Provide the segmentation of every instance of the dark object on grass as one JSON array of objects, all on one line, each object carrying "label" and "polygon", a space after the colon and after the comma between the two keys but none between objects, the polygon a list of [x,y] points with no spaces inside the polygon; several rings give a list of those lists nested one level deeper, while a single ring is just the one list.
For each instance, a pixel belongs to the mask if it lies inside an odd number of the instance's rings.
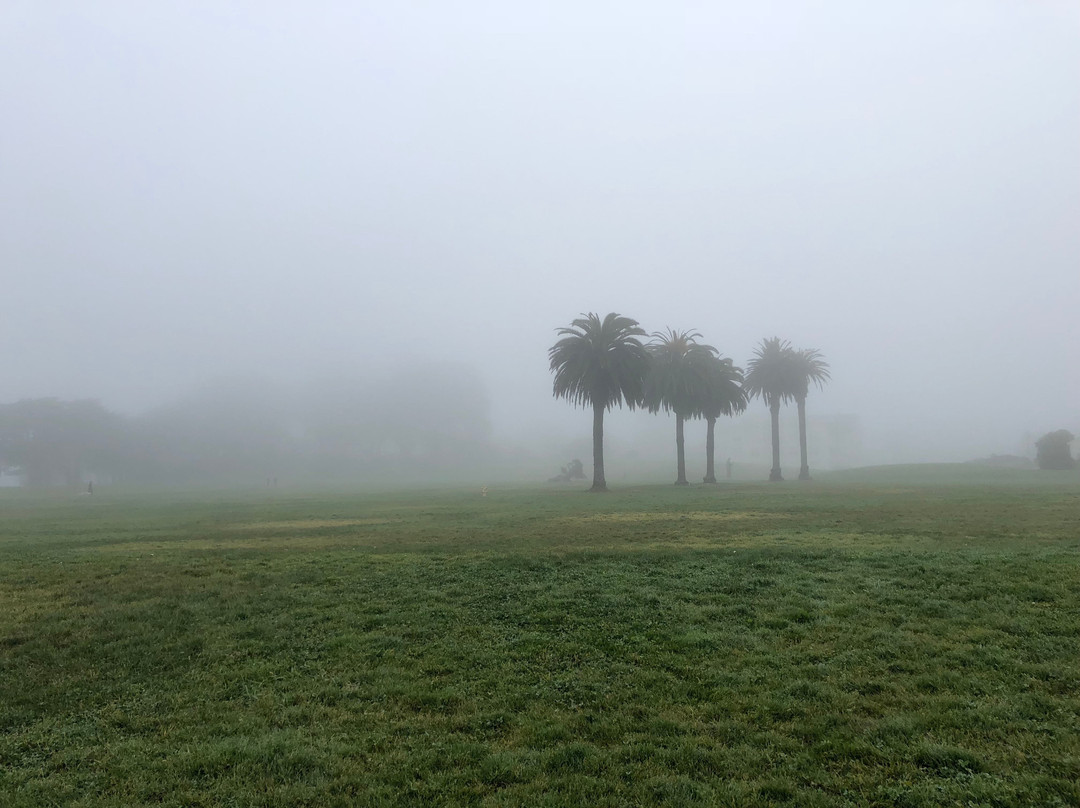
[{"label": "dark object on grass", "polygon": [[549,482],[568,482],[581,479],[587,479],[583,469],[583,463],[578,459],[574,459],[568,465],[561,467],[561,473],[549,479]]},{"label": "dark object on grass", "polygon": [[1076,462],[1070,452],[1069,445],[1076,437],[1067,430],[1062,429],[1045,434],[1036,441],[1037,454],[1036,461],[1039,468],[1043,470],[1066,470],[1075,468]]}]

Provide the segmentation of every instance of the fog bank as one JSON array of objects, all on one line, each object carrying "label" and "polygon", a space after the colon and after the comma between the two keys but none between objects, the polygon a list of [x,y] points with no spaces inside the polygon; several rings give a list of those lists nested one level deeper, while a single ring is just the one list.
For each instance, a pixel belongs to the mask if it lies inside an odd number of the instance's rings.
[{"label": "fog bank", "polygon": [[[213,378],[260,379],[296,390],[424,364],[468,366],[485,390],[490,444],[513,457],[588,454],[589,414],[552,399],[546,352],[559,328],[584,311],[619,311],[652,330],[689,327],[743,366],[760,339],[776,335],[821,351],[834,369],[831,383],[808,403],[814,419],[857,419],[862,463],[959,460],[1024,450],[1043,431],[1080,428],[1077,303],[1080,297],[1080,8],[1071,3],[999,4],[972,1],[947,3],[701,6],[548,4],[530,9],[467,2],[450,6],[257,3],[154,5],[120,2],[78,5],[11,2],[0,8],[0,255],[4,302],[0,328],[0,403],[29,398],[98,399],[108,409],[133,418],[170,406]],[[615,412],[608,427],[613,455],[670,441],[663,418]],[[395,408],[417,420],[447,421],[436,390],[420,406],[410,391]]]}]

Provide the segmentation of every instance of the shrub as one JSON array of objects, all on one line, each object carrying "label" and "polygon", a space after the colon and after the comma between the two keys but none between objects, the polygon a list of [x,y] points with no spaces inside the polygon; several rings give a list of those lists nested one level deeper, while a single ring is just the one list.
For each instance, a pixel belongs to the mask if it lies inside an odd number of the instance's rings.
[{"label": "shrub", "polygon": [[1070,452],[1069,445],[1074,439],[1074,435],[1065,429],[1047,433],[1036,441],[1037,453],[1036,461],[1039,468],[1045,470],[1062,470],[1075,468],[1076,462]]}]

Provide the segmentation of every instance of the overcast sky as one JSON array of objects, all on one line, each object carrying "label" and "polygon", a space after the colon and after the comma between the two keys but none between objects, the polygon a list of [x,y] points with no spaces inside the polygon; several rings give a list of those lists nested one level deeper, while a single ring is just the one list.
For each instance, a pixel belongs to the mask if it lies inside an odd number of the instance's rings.
[{"label": "overcast sky", "polygon": [[497,435],[547,428],[589,434],[590,416],[552,399],[546,353],[556,329],[584,311],[617,311],[637,318],[647,330],[693,328],[741,365],[762,337],[777,335],[826,354],[835,380],[812,398],[811,412],[859,414],[869,447],[901,447],[930,461],[1016,450],[1024,432],[1080,427],[1080,7],[1069,1],[699,3],[257,2],[115,3],[5,0],[0,9],[0,402],[36,396],[92,397],[127,413],[166,401],[208,378],[237,372],[288,381],[359,372],[372,363],[452,358],[473,362],[489,386]]}]

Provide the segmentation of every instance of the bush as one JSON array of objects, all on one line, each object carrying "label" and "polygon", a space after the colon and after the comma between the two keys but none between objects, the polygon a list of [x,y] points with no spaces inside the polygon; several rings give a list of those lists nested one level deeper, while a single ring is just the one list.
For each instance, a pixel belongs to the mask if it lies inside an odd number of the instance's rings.
[{"label": "bush", "polygon": [[1039,468],[1045,470],[1063,470],[1075,468],[1076,462],[1070,452],[1069,445],[1074,439],[1075,435],[1063,429],[1048,433],[1036,441],[1037,453],[1036,461]]}]

